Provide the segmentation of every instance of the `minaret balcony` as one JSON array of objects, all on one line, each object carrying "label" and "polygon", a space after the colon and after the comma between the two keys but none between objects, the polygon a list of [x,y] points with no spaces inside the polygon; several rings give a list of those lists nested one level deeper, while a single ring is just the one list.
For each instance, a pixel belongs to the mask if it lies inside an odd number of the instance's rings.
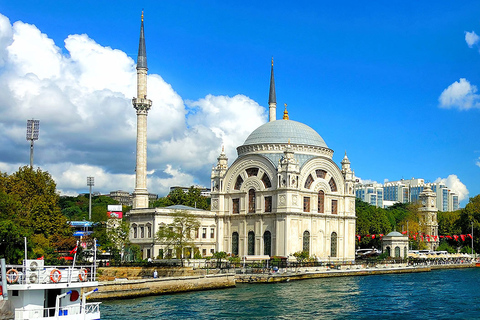
[{"label": "minaret balcony", "polygon": [[132,100],[132,104],[135,106],[140,106],[151,107],[152,103],[153,102],[149,99],[143,98],[133,98]]}]

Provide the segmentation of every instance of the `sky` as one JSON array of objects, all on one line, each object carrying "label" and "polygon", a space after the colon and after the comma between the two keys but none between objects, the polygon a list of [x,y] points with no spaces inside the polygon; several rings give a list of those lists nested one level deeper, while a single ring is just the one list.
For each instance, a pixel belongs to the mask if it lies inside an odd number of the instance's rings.
[{"label": "sky", "polygon": [[270,63],[273,56],[277,99],[277,118],[281,118],[283,106],[287,102],[290,119],[304,123],[316,130],[335,153],[333,159],[339,166],[345,150],[357,177],[364,181],[382,182],[422,177],[427,182],[442,181],[460,196],[461,206],[480,193],[480,10],[480,1],[340,1],[261,1],[48,1],[0,0],[0,172],[12,173],[29,163],[29,142],[25,139],[27,119],[40,119],[40,134],[34,148],[34,166],[51,173],[61,194],[72,195],[88,192],[87,176],[95,177],[94,192],[106,193],[116,190],[134,191],[136,116],[131,100],[136,94],[136,65],[141,13],[144,8],[148,71],[148,96],[153,102],[148,118],[148,191],[164,197],[171,186],[210,185],[211,171],[223,146],[231,164],[237,157],[236,149],[254,129],[267,121]]}]

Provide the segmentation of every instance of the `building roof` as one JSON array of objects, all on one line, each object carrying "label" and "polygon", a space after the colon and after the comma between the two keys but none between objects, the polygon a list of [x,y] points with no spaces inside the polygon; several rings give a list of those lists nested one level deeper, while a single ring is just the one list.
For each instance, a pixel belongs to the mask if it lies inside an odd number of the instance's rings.
[{"label": "building roof", "polygon": [[394,231],[390,232],[390,233],[385,236],[387,237],[404,237],[404,235],[396,231]]},{"label": "building roof", "polygon": [[137,69],[139,68],[143,68],[147,69],[147,64],[146,49],[144,33],[143,10],[142,12],[141,21],[141,26],[139,43],[139,47],[137,59]]},{"label": "building roof", "polygon": [[195,208],[183,205],[172,205],[165,208],[176,210],[188,210],[201,211],[205,211],[205,210],[197,208]]},{"label": "building roof", "polygon": [[245,141],[243,145],[266,144],[284,144],[289,142],[293,144],[307,145],[328,148],[322,137],[312,128],[302,123],[291,120],[277,120],[275,121],[267,122],[252,132]]}]

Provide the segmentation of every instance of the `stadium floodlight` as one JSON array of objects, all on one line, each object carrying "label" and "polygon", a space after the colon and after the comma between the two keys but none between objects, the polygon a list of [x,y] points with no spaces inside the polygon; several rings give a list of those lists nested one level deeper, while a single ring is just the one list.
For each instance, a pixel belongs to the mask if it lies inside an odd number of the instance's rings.
[{"label": "stadium floodlight", "polygon": [[89,186],[89,221],[91,221],[91,204],[92,190],[92,186],[94,186],[94,177],[87,177],[87,186]]},{"label": "stadium floodlight", "polygon": [[26,140],[31,142],[30,143],[30,166],[32,169],[33,165],[33,160],[34,140],[38,140],[39,132],[39,120],[35,120],[33,119],[31,120],[27,120],[27,125]]}]

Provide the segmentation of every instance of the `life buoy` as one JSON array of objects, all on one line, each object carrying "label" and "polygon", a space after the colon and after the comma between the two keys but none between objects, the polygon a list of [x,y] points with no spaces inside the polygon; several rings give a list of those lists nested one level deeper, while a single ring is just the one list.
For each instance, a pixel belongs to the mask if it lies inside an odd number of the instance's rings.
[{"label": "life buoy", "polygon": [[19,274],[17,270],[15,269],[9,269],[6,273],[7,278],[7,282],[11,284],[17,282],[19,278]]},{"label": "life buoy", "polygon": [[50,274],[50,279],[53,283],[57,283],[61,280],[62,276],[62,275],[60,270],[55,268],[55,269],[52,270]]},{"label": "life buoy", "polygon": [[88,271],[86,269],[82,268],[79,272],[78,276],[80,281],[84,282],[85,281],[87,280]]}]

